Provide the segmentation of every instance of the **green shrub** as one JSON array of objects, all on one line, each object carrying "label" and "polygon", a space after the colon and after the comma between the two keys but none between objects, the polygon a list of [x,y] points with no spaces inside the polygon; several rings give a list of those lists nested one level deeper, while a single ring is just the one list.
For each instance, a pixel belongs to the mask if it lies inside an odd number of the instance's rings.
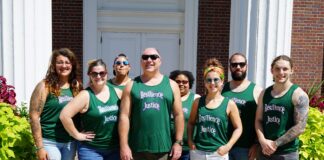
[{"label": "green shrub", "polygon": [[300,145],[300,149],[299,153],[300,157],[301,160],[319,160],[323,159],[324,155],[324,115],[318,109],[310,107],[306,128],[305,132],[299,137],[301,141]]},{"label": "green shrub", "polygon": [[0,155],[0,159],[13,159],[18,160],[22,159],[31,160],[36,159],[34,144],[31,132],[30,126],[26,118],[22,117],[15,116],[13,111],[10,105],[6,103],[0,103]]}]

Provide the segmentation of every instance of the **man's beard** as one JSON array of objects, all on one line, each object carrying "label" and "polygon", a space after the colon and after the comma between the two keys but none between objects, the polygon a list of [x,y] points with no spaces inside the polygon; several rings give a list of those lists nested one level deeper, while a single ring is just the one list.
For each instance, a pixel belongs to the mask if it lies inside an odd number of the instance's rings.
[{"label": "man's beard", "polygon": [[245,79],[246,75],[246,71],[244,72],[243,70],[242,74],[238,74],[234,72],[231,72],[232,79],[236,81],[241,81]]}]

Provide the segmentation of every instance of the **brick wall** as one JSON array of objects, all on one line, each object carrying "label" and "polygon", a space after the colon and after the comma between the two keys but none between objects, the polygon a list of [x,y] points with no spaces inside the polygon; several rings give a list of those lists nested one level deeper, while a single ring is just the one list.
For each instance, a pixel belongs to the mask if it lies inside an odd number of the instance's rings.
[{"label": "brick wall", "polygon": [[[80,65],[82,69],[82,67],[83,35],[83,0],[52,0],[52,26],[53,32],[52,37],[53,35],[53,49],[56,49],[64,47],[70,48],[77,56],[79,60]],[[80,72],[81,76],[82,76],[82,71]]]},{"label": "brick wall", "polygon": [[[293,81],[298,84],[303,88],[308,88],[314,82],[319,82],[324,79],[324,62],[323,50],[324,34],[324,7],[323,0],[294,0],[293,11],[292,36],[292,45],[291,52],[292,58],[295,64],[295,71]],[[321,95],[324,95],[324,88],[322,87]]]},{"label": "brick wall", "polygon": [[[230,16],[231,0],[199,0],[199,8],[198,31],[197,62],[196,92],[199,94],[203,94],[205,89],[204,90],[203,77],[203,65],[206,59],[212,57],[216,57],[223,64],[225,68],[227,68],[228,60],[229,39],[230,33]],[[227,73],[227,71],[224,72]]]}]

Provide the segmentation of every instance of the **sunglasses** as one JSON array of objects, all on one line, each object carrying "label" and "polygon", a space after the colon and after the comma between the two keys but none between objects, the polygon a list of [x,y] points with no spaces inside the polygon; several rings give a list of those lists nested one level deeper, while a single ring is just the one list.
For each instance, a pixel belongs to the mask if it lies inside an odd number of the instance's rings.
[{"label": "sunglasses", "polygon": [[99,75],[101,76],[99,77],[103,77],[106,76],[107,72],[103,71],[101,72],[90,72],[90,76],[95,78],[96,77]]},{"label": "sunglasses", "polygon": [[241,68],[245,66],[247,64],[244,62],[240,62],[238,63],[230,63],[230,65],[232,68],[236,68],[236,67],[240,66]]},{"label": "sunglasses", "polygon": [[189,81],[185,80],[175,80],[177,84],[182,84],[180,83],[184,84],[188,84]]},{"label": "sunglasses", "polygon": [[159,55],[155,54],[151,54],[153,55],[142,55],[141,59],[142,57],[142,60],[148,60],[150,58],[152,60],[157,60],[155,59],[160,58]]},{"label": "sunglasses", "polygon": [[115,64],[117,65],[121,65],[121,64],[125,65],[129,65],[129,62],[127,61],[116,61]]},{"label": "sunglasses", "polygon": [[206,80],[205,81],[210,84],[213,82],[216,84],[217,83],[220,81],[220,78],[206,78]]}]

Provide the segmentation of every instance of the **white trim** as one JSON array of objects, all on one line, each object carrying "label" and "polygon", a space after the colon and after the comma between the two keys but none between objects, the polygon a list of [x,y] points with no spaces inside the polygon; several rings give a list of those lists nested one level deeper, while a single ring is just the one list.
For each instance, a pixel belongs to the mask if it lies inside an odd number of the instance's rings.
[{"label": "white trim", "polygon": [[[186,0],[185,3],[185,20],[184,31],[184,35],[183,42],[184,40],[183,51],[184,52],[181,57],[179,58],[183,60],[183,69],[186,70],[191,71],[194,77],[196,77],[197,63],[197,45],[198,25],[198,15],[199,1],[197,0]],[[195,90],[196,86],[194,83],[193,90]]]},{"label": "white trim", "polygon": [[2,22],[1,49],[1,53],[3,58],[1,64],[3,64],[2,69],[3,75],[7,78],[8,84],[16,86],[15,87],[17,103],[19,105],[21,101],[28,101],[37,82],[41,80],[45,76],[48,64],[48,61],[51,54],[52,46],[52,37],[51,0],[31,0],[27,2],[23,1],[2,1]]},{"label": "white trim", "polygon": [[[180,55],[181,60],[179,69],[183,69],[191,71],[196,77],[197,49],[197,40],[198,12],[199,0],[185,0],[176,2],[172,0],[165,1],[161,0],[154,2],[150,1],[150,3],[164,4],[168,5],[172,3],[184,5],[184,12],[179,10],[167,10],[157,11],[150,9],[137,10],[127,9],[120,10],[108,7],[104,8],[97,7],[105,2],[97,0],[95,4],[92,0],[83,0],[84,30],[84,36],[83,45],[84,49],[83,58],[83,72],[86,76],[87,60],[95,58],[99,55],[100,45],[99,46],[101,32],[146,32],[169,33],[179,33],[181,38]],[[109,2],[121,3],[125,6],[126,1],[121,2],[116,0]],[[139,1],[146,4],[147,0]],[[135,2],[131,4],[134,5]],[[86,81],[84,77],[84,82]]]},{"label": "white trim", "polygon": [[98,38],[97,33],[98,35],[97,26],[97,1],[89,0],[83,0],[83,38],[83,83],[85,84],[88,78],[87,77],[87,71],[88,65],[87,63],[89,60],[97,58],[97,54],[99,54],[97,47],[98,42],[97,40]]},{"label": "white trim", "polygon": [[291,41],[292,15],[293,0],[282,1],[278,0],[268,1],[259,1],[247,0],[249,1],[232,0],[230,34],[230,43],[229,56],[236,52],[241,52],[246,54],[248,61],[248,79],[253,81],[264,88],[272,84],[272,75],[270,71],[272,61],[276,56],[284,54],[290,56]]}]

